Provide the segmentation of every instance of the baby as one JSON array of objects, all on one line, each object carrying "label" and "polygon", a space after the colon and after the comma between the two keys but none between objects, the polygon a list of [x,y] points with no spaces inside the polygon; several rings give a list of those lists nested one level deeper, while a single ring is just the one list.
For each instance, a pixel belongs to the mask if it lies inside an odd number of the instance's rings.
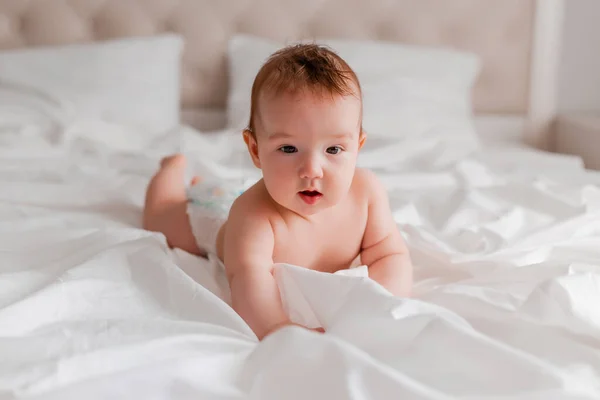
[{"label": "baby", "polygon": [[[360,263],[368,267],[369,277],[397,296],[409,296],[412,285],[412,266],[408,251],[391,214],[386,190],[372,172],[356,167],[358,153],[367,138],[362,129],[362,94],[357,76],[343,59],[327,48],[312,43],[284,47],[269,58],[258,73],[253,84],[249,125],[242,134],[254,165],[261,170],[262,178],[238,196],[233,197],[228,212],[219,224],[208,218],[204,227],[201,218],[190,218],[195,207],[184,182],[186,160],[182,154],[166,158],[148,186],[144,214],[144,229],[164,233],[169,245],[198,255],[214,251],[223,264],[230,284],[232,306],[260,339],[282,327],[293,324],[283,309],[277,285],[272,273],[273,263],[286,263],[330,273],[349,268],[360,255]],[[203,182],[192,178],[192,187],[202,187]]]}]

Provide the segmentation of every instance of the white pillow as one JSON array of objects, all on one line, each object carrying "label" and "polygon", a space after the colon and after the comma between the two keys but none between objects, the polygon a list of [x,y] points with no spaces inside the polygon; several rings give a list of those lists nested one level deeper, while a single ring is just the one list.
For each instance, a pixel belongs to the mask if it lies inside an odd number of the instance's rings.
[{"label": "white pillow", "polygon": [[30,87],[58,102],[69,118],[81,120],[87,118],[122,124],[158,132],[172,128],[179,123],[180,101],[180,68],[183,40],[178,35],[167,34],[158,36],[130,38],[92,43],[10,50],[0,52],[0,81],[15,87]]},{"label": "white pillow", "polygon": [[[473,54],[449,49],[415,46],[377,41],[333,40],[317,40],[317,43],[329,46],[348,62],[357,75],[363,90],[364,119],[363,126],[370,136],[417,136],[429,133],[450,135],[459,134],[473,135],[471,91],[480,69],[480,60]],[[247,35],[236,35],[230,40],[228,49],[229,75],[229,91],[227,103],[227,124],[229,128],[242,129],[247,125],[249,116],[251,88],[255,76],[267,57],[281,47],[282,43]]]}]

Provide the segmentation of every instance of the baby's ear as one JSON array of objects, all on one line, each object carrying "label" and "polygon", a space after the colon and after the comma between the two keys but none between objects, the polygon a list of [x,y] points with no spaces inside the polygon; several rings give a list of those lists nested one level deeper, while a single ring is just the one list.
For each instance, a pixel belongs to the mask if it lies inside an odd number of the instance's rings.
[{"label": "baby's ear", "polygon": [[256,139],[253,133],[250,130],[246,129],[243,132],[243,137],[253,162],[256,167],[260,169],[261,168],[260,163],[258,152],[258,148]]},{"label": "baby's ear", "polygon": [[362,148],[367,138],[366,132],[363,130],[361,130],[361,132],[359,136],[359,150]]}]

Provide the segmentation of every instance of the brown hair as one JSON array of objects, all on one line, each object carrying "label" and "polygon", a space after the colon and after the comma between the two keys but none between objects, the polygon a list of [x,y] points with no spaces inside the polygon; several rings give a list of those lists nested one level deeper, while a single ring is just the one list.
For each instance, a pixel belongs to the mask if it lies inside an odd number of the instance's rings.
[{"label": "brown hair", "polygon": [[277,51],[270,56],[258,72],[252,87],[250,117],[248,129],[254,136],[256,131],[255,121],[258,110],[258,100],[260,95],[266,92],[277,94],[284,92],[294,92],[307,89],[315,93],[346,96],[347,95],[356,95],[360,100],[361,96],[361,89],[357,76],[348,64],[332,50],[324,46],[313,43],[309,44],[298,44],[285,47]]}]

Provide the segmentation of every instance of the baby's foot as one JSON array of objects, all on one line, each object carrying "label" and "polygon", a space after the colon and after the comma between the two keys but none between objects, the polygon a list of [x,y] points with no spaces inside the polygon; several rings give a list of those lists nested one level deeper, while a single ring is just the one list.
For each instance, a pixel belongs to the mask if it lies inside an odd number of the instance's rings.
[{"label": "baby's foot", "polygon": [[185,155],[178,153],[163,158],[160,163],[161,169],[163,168],[182,167],[184,168],[186,163],[186,159]]},{"label": "baby's foot", "polygon": [[160,167],[151,180],[147,189],[147,206],[157,203],[165,204],[169,202],[180,201],[185,202],[186,198],[185,190],[184,177],[186,165],[186,157],[182,154],[176,154],[163,158],[160,163]]},{"label": "baby's foot", "polygon": [[[161,160],[160,165],[160,169],[159,173],[171,173],[168,171],[173,171],[179,175],[185,171],[187,161],[185,155],[178,153],[173,155],[165,157]],[[202,178],[199,176],[193,176],[190,183],[193,186],[202,181]]]},{"label": "baby's foot", "polygon": [[146,191],[142,225],[144,229],[155,232],[160,232],[164,234],[170,247],[177,247],[194,254],[201,254],[200,250],[197,245],[190,225],[187,213],[187,197],[184,179],[186,164],[186,157],[180,153],[161,159],[160,167],[158,171],[150,181]]}]

